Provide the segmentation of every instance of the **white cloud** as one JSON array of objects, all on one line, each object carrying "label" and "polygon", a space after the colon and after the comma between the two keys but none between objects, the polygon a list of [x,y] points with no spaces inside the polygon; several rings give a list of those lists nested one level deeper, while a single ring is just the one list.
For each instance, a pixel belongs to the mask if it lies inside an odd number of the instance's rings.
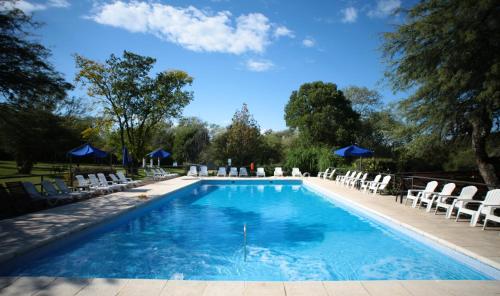
[{"label": "white cloud", "polygon": [[246,68],[251,71],[258,72],[262,72],[267,71],[274,67],[274,65],[271,61],[267,60],[259,59],[261,60],[250,59],[246,61]]},{"label": "white cloud", "polygon": [[386,17],[392,13],[401,6],[401,1],[399,0],[377,0],[377,4],[375,8],[369,11],[368,12],[368,16],[373,17],[379,17],[381,18]]},{"label": "white cloud", "polygon": [[5,10],[11,9],[15,7],[23,11],[24,13],[29,14],[35,11],[45,10],[52,7],[58,8],[62,8],[69,7],[70,3],[65,0],[50,0],[43,3],[35,3],[25,0],[21,0],[13,2],[5,2],[0,5],[0,9]]},{"label": "white cloud", "polygon": [[48,3],[48,5],[52,7],[56,7],[65,8],[70,6],[70,3],[66,0],[49,0]]},{"label": "white cloud", "polygon": [[314,39],[310,38],[307,38],[303,40],[302,43],[305,47],[311,47],[315,46],[316,43]]},{"label": "white cloud", "polygon": [[284,26],[279,26],[275,29],[274,34],[275,37],[280,37],[284,36],[288,37],[293,38],[295,37],[294,33],[286,27]]},{"label": "white cloud", "polygon": [[352,23],[356,22],[358,14],[357,9],[354,7],[348,7],[346,8],[341,10],[342,16],[342,20],[340,20],[344,23]]},{"label": "white cloud", "polygon": [[[187,49],[195,51],[218,52],[224,53],[241,54],[247,52],[263,52],[270,43],[272,34],[278,34],[270,29],[274,26],[266,16],[260,13],[252,13],[241,15],[235,18],[229,11],[222,11],[215,13],[210,13],[192,6],[185,8],[157,3],[134,1],[130,2],[117,1],[110,3],[106,3],[95,7],[94,13],[89,18],[98,23],[125,29],[132,32],[139,32],[153,34],[159,38],[179,45]],[[279,26],[280,35],[292,33],[286,27]]]}]

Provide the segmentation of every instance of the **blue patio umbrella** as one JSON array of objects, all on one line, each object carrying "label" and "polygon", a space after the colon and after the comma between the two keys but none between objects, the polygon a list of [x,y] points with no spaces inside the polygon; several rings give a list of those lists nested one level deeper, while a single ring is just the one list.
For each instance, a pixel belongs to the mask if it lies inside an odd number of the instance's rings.
[{"label": "blue patio umbrella", "polygon": [[127,147],[125,145],[122,150],[122,165],[125,167],[129,166],[128,165],[131,161],[128,151]]},{"label": "blue patio umbrella", "polygon": [[148,156],[152,158],[161,158],[159,159],[165,158],[171,155],[170,154],[170,153],[160,148],[157,149],[149,153]]},{"label": "blue patio umbrella", "polygon": [[69,157],[77,157],[94,156],[100,158],[104,158],[108,156],[108,153],[97,148],[87,143],[79,147],[73,149],[68,152]]},{"label": "blue patio umbrella", "polygon": [[149,153],[148,156],[152,158],[158,158],[158,166],[160,166],[160,159],[166,158],[166,157],[170,156],[170,153],[160,148],[157,149]]},{"label": "blue patio umbrella", "polygon": [[368,149],[363,148],[356,145],[351,145],[346,147],[345,147],[334,151],[334,155],[335,154],[342,157],[348,157],[352,156],[357,157],[368,157],[373,156],[374,152]]},{"label": "blue patio umbrella", "polygon": [[[104,158],[108,156],[108,153],[97,148],[88,143],[78,147],[71,150],[67,153],[70,159],[70,179],[72,180],[73,171],[72,170],[72,158],[74,157],[78,157],[93,156],[99,158]],[[111,157],[110,159],[110,166],[111,164]]]},{"label": "blue patio umbrella", "polygon": [[351,145],[346,147],[345,147],[334,151],[334,155],[335,154],[342,157],[360,157],[360,168],[362,167],[361,158],[364,157],[368,157],[373,156],[374,152],[368,149],[360,147],[356,145]]}]

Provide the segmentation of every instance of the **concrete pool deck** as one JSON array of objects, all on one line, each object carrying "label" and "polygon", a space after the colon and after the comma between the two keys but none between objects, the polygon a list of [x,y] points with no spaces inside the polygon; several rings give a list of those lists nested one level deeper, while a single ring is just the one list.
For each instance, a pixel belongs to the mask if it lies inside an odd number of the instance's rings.
[{"label": "concrete pool deck", "polygon": [[[0,277],[0,295],[202,295],[391,295],[500,295],[500,281],[407,281],[291,282],[193,281],[122,279],[80,279],[45,277]],[[197,182],[199,179],[182,177],[131,189],[125,192],[120,192],[7,220],[0,221],[0,262],[23,253],[32,248],[43,245],[69,234],[97,224],[163,195]],[[440,243],[493,266],[500,267],[500,233],[499,229],[482,231],[480,227],[472,228],[465,222],[456,222],[444,219],[443,215],[435,215],[395,203],[392,196],[375,196],[338,186],[334,182],[315,178],[305,178],[304,182],[309,185],[339,195],[363,207],[367,210],[373,211]],[[145,194],[150,198],[142,199],[138,197]]]}]

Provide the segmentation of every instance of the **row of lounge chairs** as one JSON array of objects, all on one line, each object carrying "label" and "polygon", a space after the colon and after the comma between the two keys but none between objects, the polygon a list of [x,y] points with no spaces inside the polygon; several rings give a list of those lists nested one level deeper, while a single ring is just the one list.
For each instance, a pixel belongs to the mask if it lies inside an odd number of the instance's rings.
[{"label": "row of lounge chairs", "polygon": [[359,172],[355,171],[349,171],[343,175],[336,175],[337,169],[333,168],[329,168],[323,172],[318,173],[317,177],[319,178],[333,180],[339,185],[351,188],[356,188],[365,192],[370,192],[374,194],[379,193],[386,189],[391,179],[391,175],[387,175],[382,178],[381,174],[376,175],[373,180],[367,180],[368,173]]},{"label": "row of lounge chairs", "polygon": [[174,173],[170,173],[164,170],[164,169],[160,167],[161,168],[146,168],[145,171],[146,177],[147,177],[154,180],[159,180],[170,179],[178,176],[178,174]]},{"label": "row of lounge chairs", "polygon": [[[424,189],[409,189],[406,196],[405,205],[407,205],[410,201],[413,208],[420,208],[425,207],[426,212],[430,212],[434,210],[434,214],[441,212],[445,212],[445,218],[450,220],[454,214],[456,222],[466,217],[470,222],[470,226],[475,227],[483,217],[484,218],[483,227],[484,230],[490,220],[500,224],[500,189],[489,190],[486,194],[483,200],[475,200],[474,198],[478,190],[477,186],[469,186],[463,187],[458,195],[452,195],[457,185],[454,183],[445,183],[440,192],[435,192],[438,185],[438,181],[429,181]],[[370,190],[374,194],[385,189],[391,180],[391,176],[387,175],[383,177],[379,174],[371,181],[367,181],[367,173],[349,171],[344,175],[336,175],[335,182],[340,185],[353,188],[357,188],[365,192]],[[329,179],[333,179],[336,169],[329,169],[318,174],[318,178]]]},{"label": "row of lounge chairs", "polygon": [[45,180],[41,182],[42,192],[39,192],[33,183],[29,182],[7,182],[6,187],[0,183],[0,203],[1,205],[0,218],[7,218],[56,206],[90,198],[92,195],[87,192],[82,192],[74,191],[66,185],[64,181],[56,178],[53,183],[49,181]]},{"label": "row of lounge chairs", "polygon": [[[244,167],[236,168],[238,167],[230,167],[229,174],[225,167],[219,167],[216,176],[221,177],[248,177],[249,175],[247,169]],[[207,166],[200,166],[200,171],[197,170],[197,166],[191,166],[186,176],[197,177],[195,176],[204,177],[208,177],[209,175]],[[256,177],[264,177],[266,176],[264,168],[258,166],[256,173]],[[283,171],[281,167],[276,167],[273,175],[276,177],[283,177],[284,175]],[[302,174],[298,168],[292,168],[292,177],[302,177]]]},{"label": "row of lounge chairs", "polygon": [[455,213],[455,222],[464,217],[470,220],[470,226],[475,227],[484,216],[483,231],[486,227],[489,220],[500,224],[500,189],[489,190],[486,194],[483,200],[475,200],[474,197],[479,189],[475,186],[469,186],[463,187],[458,195],[452,195],[456,187],[455,183],[448,183],[443,186],[440,192],[435,191],[438,186],[438,181],[431,181],[427,183],[425,188],[421,190],[412,189],[408,191],[406,198],[405,206],[410,200],[413,208],[420,208],[424,206],[427,212],[431,212],[434,206],[434,214],[438,214],[441,211],[445,211],[445,219],[451,219]]},{"label": "row of lounge chairs", "polygon": [[122,172],[118,172],[116,175],[112,173],[108,174],[110,179],[109,181],[103,173],[93,174],[89,174],[87,179],[82,175],[76,175],[75,177],[78,183],[78,188],[83,192],[103,194],[124,190],[128,188],[138,186],[142,184],[142,181],[136,180],[132,180],[131,178],[127,178]]}]

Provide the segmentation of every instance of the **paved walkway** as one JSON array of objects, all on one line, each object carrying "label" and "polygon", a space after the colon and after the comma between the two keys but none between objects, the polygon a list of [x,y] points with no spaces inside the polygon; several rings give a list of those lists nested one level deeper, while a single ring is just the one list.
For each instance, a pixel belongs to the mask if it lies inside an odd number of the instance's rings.
[{"label": "paved walkway", "polygon": [[500,281],[364,281],[334,282],[330,281],[316,282],[286,282],[200,281],[153,280],[131,279],[77,279],[38,277],[34,278],[24,277],[16,279],[4,278],[0,280],[0,294],[7,296],[49,295],[74,296],[98,295],[141,296],[185,296],[190,295],[213,296],[302,296],[437,296],[470,296],[474,295],[491,296],[500,294]]},{"label": "paved walkway", "polygon": [[[133,279],[81,279],[42,277],[0,277],[0,295],[156,295],[288,295],[356,295],[360,296],[377,295],[405,295],[412,296],[455,295],[500,295],[500,281],[365,281],[333,282],[329,281],[317,282],[248,282],[151,280]],[[196,179],[177,178],[121,192],[12,219],[0,221],[0,261],[26,251],[36,245],[40,245],[95,224],[141,205],[166,193],[174,191],[197,181]],[[500,262],[500,234],[499,230],[481,231],[479,227],[473,228],[464,222],[456,223],[441,216],[436,216],[394,202],[394,197],[372,196],[338,186],[330,181],[308,178],[305,183],[330,192],[337,193],[369,211],[375,211],[391,219],[396,223],[412,229],[433,239],[489,263],[494,266]],[[145,194],[149,199],[138,198]]]}]

